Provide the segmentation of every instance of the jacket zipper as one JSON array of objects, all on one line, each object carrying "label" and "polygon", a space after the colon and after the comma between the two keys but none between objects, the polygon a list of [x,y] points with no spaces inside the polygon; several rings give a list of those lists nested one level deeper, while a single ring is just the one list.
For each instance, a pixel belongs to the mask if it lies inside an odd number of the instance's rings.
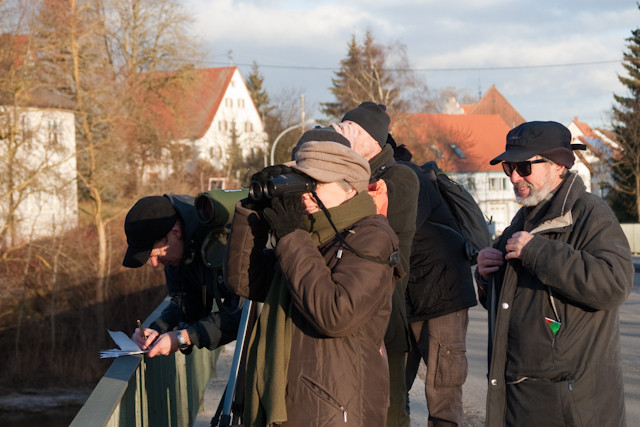
[{"label": "jacket zipper", "polygon": [[347,411],[345,407],[322,387],[307,377],[301,376],[302,383],[310,389],[310,391],[317,395],[329,403],[335,405],[343,413],[343,417],[344,423],[347,423]]}]

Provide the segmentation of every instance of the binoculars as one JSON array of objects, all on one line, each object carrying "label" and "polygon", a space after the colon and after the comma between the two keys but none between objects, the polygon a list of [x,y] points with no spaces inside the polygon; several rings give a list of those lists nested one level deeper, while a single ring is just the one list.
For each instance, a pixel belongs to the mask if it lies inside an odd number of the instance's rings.
[{"label": "binoculars", "polygon": [[249,196],[253,201],[267,200],[290,193],[302,193],[315,191],[316,181],[306,175],[298,174],[284,174],[270,177],[265,181],[252,180],[249,189]]}]

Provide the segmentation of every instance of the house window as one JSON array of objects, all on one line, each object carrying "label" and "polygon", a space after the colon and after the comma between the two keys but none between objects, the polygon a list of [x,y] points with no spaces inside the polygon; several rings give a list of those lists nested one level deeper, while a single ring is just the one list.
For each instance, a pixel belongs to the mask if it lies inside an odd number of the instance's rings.
[{"label": "house window", "polygon": [[243,109],[245,108],[245,100],[241,98],[239,99],[238,100],[238,108]]},{"label": "house window", "polygon": [[222,120],[218,122],[218,125],[219,131],[224,132],[226,132],[228,128],[228,123],[226,120]]},{"label": "house window", "polygon": [[1,114],[0,117],[0,140],[6,139],[8,138],[10,134],[9,127],[9,120],[7,115]]},{"label": "house window", "polygon": [[437,159],[438,158],[442,158],[442,154],[440,150],[439,150],[435,144],[432,144],[430,148],[434,153]]},{"label": "house window", "polygon": [[509,185],[509,180],[506,178],[490,178],[489,181],[489,190],[492,191],[500,191],[507,190]]},{"label": "house window", "polygon": [[233,107],[233,99],[229,98],[225,98],[225,106],[231,108]]},{"label": "house window", "polygon": [[498,191],[500,186],[500,183],[501,179],[499,178],[490,178],[489,181],[489,190],[492,191]]},{"label": "house window", "polygon": [[458,157],[462,159],[466,158],[466,156],[464,152],[460,149],[460,147],[455,144],[450,144],[450,147]]},{"label": "house window", "polygon": [[248,122],[245,122],[245,132],[253,132],[253,125],[250,121],[246,121]]},{"label": "house window", "polygon": [[24,114],[21,118],[21,132],[24,143],[25,142],[28,149],[31,149],[31,143],[33,139],[33,131],[31,125],[31,121],[28,115]]},{"label": "house window", "polygon": [[48,139],[50,143],[55,144],[59,143],[61,141],[62,133],[60,124],[58,120],[49,120],[48,125]]},{"label": "house window", "polygon": [[476,190],[475,181],[474,177],[470,177],[467,177],[466,184],[465,186],[468,191],[472,192]]}]

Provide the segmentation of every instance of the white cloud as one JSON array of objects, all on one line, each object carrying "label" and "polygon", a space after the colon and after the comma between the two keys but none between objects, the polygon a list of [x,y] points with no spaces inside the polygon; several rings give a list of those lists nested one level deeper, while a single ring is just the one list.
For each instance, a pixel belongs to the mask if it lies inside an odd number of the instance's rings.
[{"label": "white cloud", "polygon": [[[227,65],[227,52],[231,50],[236,64],[249,64],[255,60],[260,65],[269,91],[295,87],[305,92],[309,103],[331,101],[330,87],[333,71],[346,54],[347,44],[354,33],[360,41],[366,29],[371,29],[377,41],[383,44],[401,43],[406,45],[410,63],[433,89],[449,86],[485,91],[493,83],[528,120],[546,114],[549,119],[567,122],[577,115],[586,121],[601,120],[602,112],[611,108],[612,93],[623,91],[615,72],[622,72],[620,63],[626,39],[637,25],[640,12],[635,4],[627,0],[575,0],[532,2],[528,0],[461,0],[444,2],[440,0],[359,0],[345,1],[247,0],[187,0],[185,7],[195,12],[197,22],[195,30],[210,46],[215,65]],[[526,68],[539,65],[577,64],[596,61],[615,61],[596,65],[577,65],[560,67]],[[433,71],[434,68],[451,68],[459,71]],[[299,67],[315,67],[324,69],[305,69]],[[523,67],[506,69],[494,69],[500,67]]]}]

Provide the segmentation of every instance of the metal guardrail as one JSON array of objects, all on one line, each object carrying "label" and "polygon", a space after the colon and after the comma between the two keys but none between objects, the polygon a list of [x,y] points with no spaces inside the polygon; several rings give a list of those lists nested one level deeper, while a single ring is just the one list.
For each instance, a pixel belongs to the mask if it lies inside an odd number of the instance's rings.
[{"label": "metal guardrail", "polygon": [[[210,378],[215,372],[215,365],[219,352],[195,348],[188,356],[176,351],[172,356],[145,358],[141,356],[123,356],[116,358],[108,370],[93,391],[70,425],[72,427],[91,427],[95,426],[112,427],[122,426],[137,427],[190,426],[194,421],[202,403],[205,388]],[[169,302],[167,297],[142,324],[146,327],[157,317]]]},{"label": "metal guardrail", "polygon": [[629,242],[630,247],[633,254],[640,254],[640,223],[622,223],[621,226]]}]

